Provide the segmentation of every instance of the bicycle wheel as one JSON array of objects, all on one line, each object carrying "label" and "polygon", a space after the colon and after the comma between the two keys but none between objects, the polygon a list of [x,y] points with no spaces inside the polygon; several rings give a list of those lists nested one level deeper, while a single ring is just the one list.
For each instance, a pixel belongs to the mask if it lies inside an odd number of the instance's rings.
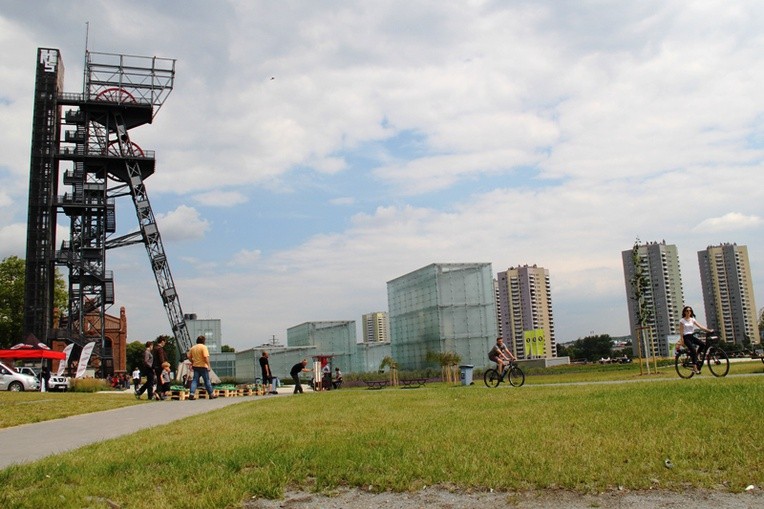
[{"label": "bicycle wheel", "polygon": [[693,363],[692,358],[686,350],[683,350],[676,354],[675,359],[675,368],[677,373],[681,378],[688,379],[694,377]]},{"label": "bicycle wheel", "polygon": [[509,383],[514,387],[520,387],[524,384],[525,376],[522,370],[517,366],[512,366],[508,374]]},{"label": "bicycle wheel", "polygon": [[729,371],[729,367],[730,363],[727,354],[722,350],[712,346],[708,351],[706,356],[709,369],[714,376],[719,377],[723,377],[727,375]]},{"label": "bicycle wheel", "polygon": [[484,375],[484,382],[487,387],[493,388],[498,386],[501,380],[499,373],[496,369],[487,369]]}]

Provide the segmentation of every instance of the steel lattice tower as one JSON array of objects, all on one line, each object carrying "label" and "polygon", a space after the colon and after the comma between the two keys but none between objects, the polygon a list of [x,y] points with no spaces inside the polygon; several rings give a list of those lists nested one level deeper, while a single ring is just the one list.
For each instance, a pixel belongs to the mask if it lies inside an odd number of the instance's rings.
[{"label": "steel lattice tower", "polygon": [[[25,330],[47,342],[55,338],[66,339],[81,346],[96,340],[96,353],[105,363],[103,375],[113,371],[111,349],[105,337],[105,312],[115,302],[113,272],[106,269],[106,253],[109,249],[140,243],[145,245],[161,298],[180,352],[185,353],[192,345],[144,182],[155,170],[155,152],[142,150],[130,137],[130,129],[150,123],[173,88],[175,71],[175,59],[86,52],[83,93],[63,93],[63,67],[59,50],[40,48],[38,58],[30,178],[25,307]],[[58,329],[51,330],[55,264],[67,266],[69,274],[69,305]],[[131,196],[137,215],[139,230],[127,235],[116,237],[116,199]],[[53,251],[57,213],[68,216],[70,225],[69,240],[62,242],[60,249]],[[63,195],[57,195],[59,179],[69,190]]]}]

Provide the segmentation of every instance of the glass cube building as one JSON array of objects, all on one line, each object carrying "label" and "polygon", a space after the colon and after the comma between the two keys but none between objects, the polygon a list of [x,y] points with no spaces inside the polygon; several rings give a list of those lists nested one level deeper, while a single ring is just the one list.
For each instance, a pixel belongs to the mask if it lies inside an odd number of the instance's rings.
[{"label": "glass cube building", "polygon": [[351,370],[353,365],[352,356],[356,350],[356,321],[321,321],[319,322],[307,322],[287,329],[287,343],[290,347],[317,347],[316,352],[312,355],[333,355],[332,363],[333,367],[337,367],[346,372]]},{"label": "glass cube building", "polygon": [[491,263],[448,263],[444,264],[432,264],[387,282],[390,330],[393,357],[398,363],[400,369],[413,370],[436,366],[426,360],[428,352],[456,352],[461,358],[461,364],[470,364],[480,368],[488,364],[487,355],[497,336],[496,307]]}]

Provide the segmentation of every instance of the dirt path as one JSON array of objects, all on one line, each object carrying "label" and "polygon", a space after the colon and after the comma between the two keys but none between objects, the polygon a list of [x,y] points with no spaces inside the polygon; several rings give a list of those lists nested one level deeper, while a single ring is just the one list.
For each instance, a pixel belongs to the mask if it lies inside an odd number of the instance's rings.
[{"label": "dirt path", "polygon": [[383,508],[398,509],[484,509],[488,507],[505,507],[521,509],[677,509],[712,507],[716,509],[760,509],[764,507],[764,491],[757,489],[742,493],[730,493],[700,490],[693,490],[683,493],[656,490],[636,491],[623,490],[591,495],[585,495],[564,491],[549,491],[514,493],[468,493],[440,488],[429,488],[411,493],[374,493],[358,489],[338,491],[333,497],[305,492],[288,492],[283,500],[251,500],[244,504],[245,509],[375,509]]}]

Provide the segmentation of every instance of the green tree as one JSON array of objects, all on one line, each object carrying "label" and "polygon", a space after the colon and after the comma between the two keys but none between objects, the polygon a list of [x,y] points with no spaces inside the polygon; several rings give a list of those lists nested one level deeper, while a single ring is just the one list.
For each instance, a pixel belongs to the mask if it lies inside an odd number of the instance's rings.
[{"label": "green tree", "polygon": [[23,336],[25,261],[15,256],[11,256],[0,261],[0,347],[7,348],[13,344],[21,341]]},{"label": "green tree", "polygon": [[155,340],[156,343],[161,338],[165,339],[166,342],[164,348],[166,355],[167,361],[170,363],[172,372],[176,372],[178,365],[179,361],[177,348],[175,338],[171,336],[165,335],[159,335]]},{"label": "green tree", "polygon": [[126,365],[127,371],[132,372],[137,367],[141,368],[143,361],[143,353],[145,349],[145,343],[134,341],[126,345]]},{"label": "green tree", "polygon": [[234,353],[236,349],[228,345],[222,345],[221,348],[221,353]]},{"label": "green tree", "polygon": [[568,356],[572,359],[578,359],[585,358],[590,361],[596,361],[602,358],[613,357],[612,339],[608,334],[603,335],[590,336],[576,340],[573,344],[569,345],[566,350]]},{"label": "green tree", "polygon": [[[15,256],[4,258],[0,264],[0,347],[6,348],[23,340],[24,326],[25,261]],[[54,306],[60,313],[67,308],[68,297],[67,292],[67,287],[62,275],[56,269],[54,284]]]}]

